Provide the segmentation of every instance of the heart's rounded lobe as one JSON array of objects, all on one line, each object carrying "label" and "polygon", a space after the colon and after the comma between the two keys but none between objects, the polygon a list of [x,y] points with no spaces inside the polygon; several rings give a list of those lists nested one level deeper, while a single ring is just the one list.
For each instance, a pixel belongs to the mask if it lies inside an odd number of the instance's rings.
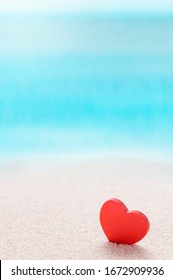
[{"label": "heart's rounded lobe", "polygon": [[128,211],[127,207],[124,204],[124,203],[117,199],[111,199],[107,201],[106,201],[103,205],[100,212],[100,222],[103,230],[106,236],[110,242],[113,242],[125,244],[133,244],[141,240],[147,233],[149,229],[150,225],[148,218],[142,213],[138,211]]}]

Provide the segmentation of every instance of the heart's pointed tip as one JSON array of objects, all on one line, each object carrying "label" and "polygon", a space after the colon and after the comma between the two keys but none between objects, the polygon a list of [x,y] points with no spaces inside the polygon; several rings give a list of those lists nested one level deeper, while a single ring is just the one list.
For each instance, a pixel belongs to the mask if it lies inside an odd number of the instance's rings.
[{"label": "heart's pointed tip", "polygon": [[133,243],[129,243],[123,242],[124,243],[114,241],[108,240],[110,244],[111,243],[118,245],[126,245],[124,246],[128,245],[126,246],[131,246],[137,243],[138,242]]}]

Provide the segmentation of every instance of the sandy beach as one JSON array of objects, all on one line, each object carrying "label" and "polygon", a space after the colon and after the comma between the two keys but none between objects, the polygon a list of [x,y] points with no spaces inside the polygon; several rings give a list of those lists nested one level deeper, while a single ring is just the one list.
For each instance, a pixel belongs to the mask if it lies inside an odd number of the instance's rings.
[{"label": "sandy beach", "polygon": [[[45,159],[32,159],[1,163],[0,170],[0,259],[173,259],[173,221],[172,217],[173,211],[173,164],[136,159],[115,158],[75,159],[64,159],[49,158]],[[99,212],[102,205],[106,200],[114,197],[122,200],[130,210],[139,210],[147,215],[152,225],[147,236],[137,244],[132,246],[109,243],[104,235],[99,222]]]}]

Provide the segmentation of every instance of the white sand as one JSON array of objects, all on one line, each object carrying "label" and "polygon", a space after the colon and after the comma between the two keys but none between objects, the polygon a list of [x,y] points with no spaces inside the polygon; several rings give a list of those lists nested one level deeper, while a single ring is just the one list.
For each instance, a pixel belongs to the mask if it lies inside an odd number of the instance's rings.
[{"label": "white sand", "polygon": [[[173,259],[173,165],[164,163],[148,162],[140,160],[114,159],[74,160],[62,160],[49,159],[45,160],[21,161],[0,165],[0,259]],[[143,211],[149,218],[151,225],[148,235],[136,245],[130,246],[109,243],[103,233],[99,223],[99,211],[103,202],[111,197],[116,197],[124,202],[130,210],[136,210]]]}]

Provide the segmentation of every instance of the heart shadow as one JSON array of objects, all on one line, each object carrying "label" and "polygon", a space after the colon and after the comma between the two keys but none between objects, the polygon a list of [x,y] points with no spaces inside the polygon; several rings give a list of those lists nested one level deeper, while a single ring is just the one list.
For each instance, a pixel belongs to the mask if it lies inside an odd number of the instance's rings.
[{"label": "heart shadow", "polygon": [[99,252],[107,259],[119,259],[123,260],[124,259],[129,260],[138,259],[154,259],[154,255],[148,250],[137,244],[132,245],[120,244],[108,242],[105,242],[100,248],[102,252]]}]

